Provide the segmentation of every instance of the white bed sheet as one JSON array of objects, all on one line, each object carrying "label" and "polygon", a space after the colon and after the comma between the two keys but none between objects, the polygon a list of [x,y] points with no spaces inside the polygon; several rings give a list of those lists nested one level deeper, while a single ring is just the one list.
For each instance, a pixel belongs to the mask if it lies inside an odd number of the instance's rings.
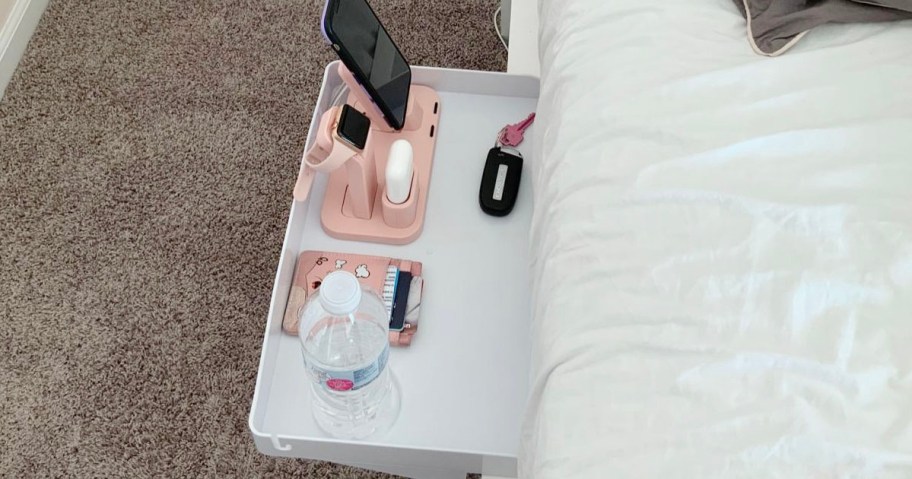
[{"label": "white bed sheet", "polygon": [[533,385],[520,458],[521,478],[912,478],[912,23],[823,28],[815,31],[787,55],[773,60],[755,55],[746,41],[744,23],[730,0],[541,0],[542,87],[535,148],[541,161],[534,169],[533,280],[535,302]]}]

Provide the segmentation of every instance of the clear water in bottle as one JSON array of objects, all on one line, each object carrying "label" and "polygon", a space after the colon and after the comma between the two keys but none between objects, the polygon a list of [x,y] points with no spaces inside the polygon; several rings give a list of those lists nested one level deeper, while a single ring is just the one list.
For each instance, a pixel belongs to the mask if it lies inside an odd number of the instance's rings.
[{"label": "clear water in bottle", "polygon": [[369,290],[363,290],[357,278],[349,272],[338,270],[326,276],[317,292],[304,306],[299,331],[307,373],[311,383],[313,414],[318,425],[332,436],[348,439],[362,439],[385,431],[397,418],[399,410],[399,396],[388,365],[389,349],[388,330],[389,316],[380,296]]}]

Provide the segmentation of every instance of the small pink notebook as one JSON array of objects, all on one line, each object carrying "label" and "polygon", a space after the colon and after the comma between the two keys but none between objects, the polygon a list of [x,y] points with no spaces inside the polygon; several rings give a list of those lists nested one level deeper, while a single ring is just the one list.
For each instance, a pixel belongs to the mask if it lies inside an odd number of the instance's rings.
[{"label": "small pink notebook", "polygon": [[[300,316],[307,298],[318,289],[324,277],[333,271],[342,270],[350,272],[356,276],[365,288],[371,289],[382,297],[391,319],[391,344],[399,346],[408,346],[417,328],[421,298],[423,291],[422,263],[394,258],[321,251],[303,251],[298,258],[283,321],[283,329],[287,334],[297,335]],[[394,305],[404,305],[398,322],[394,321]],[[406,280],[408,285],[400,284]]]}]

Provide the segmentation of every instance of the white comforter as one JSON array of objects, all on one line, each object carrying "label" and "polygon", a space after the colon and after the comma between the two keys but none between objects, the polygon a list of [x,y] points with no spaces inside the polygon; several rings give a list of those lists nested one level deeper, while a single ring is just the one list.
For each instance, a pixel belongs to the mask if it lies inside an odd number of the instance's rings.
[{"label": "white comforter", "polygon": [[730,0],[541,0],[542,92],[536,138],[534,247],[535,345],[533,388],[519,464],[522,478],[912,478],[912,23],[825,28],[814,32],[786,56],[774,60],[754,55],[746,40],[744,23]]}]

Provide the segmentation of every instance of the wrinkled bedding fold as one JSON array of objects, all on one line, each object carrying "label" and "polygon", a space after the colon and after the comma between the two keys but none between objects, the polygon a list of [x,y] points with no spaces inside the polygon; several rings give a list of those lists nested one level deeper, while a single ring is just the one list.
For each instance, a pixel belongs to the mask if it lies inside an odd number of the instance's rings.
[{"label": "wrinkled bedding fold", "polygon": [[541,0],[542,91],[534,140],[538,161],[531,168],[536,200],[532,231],[534,319],[533,387],[525,423],[520,462],[521,478],[912,478],[912,179],[912,24],[851,25],[822,30],[776,61],[760,58],[743,45],[743,19],[729,0],[664,1]]}]

